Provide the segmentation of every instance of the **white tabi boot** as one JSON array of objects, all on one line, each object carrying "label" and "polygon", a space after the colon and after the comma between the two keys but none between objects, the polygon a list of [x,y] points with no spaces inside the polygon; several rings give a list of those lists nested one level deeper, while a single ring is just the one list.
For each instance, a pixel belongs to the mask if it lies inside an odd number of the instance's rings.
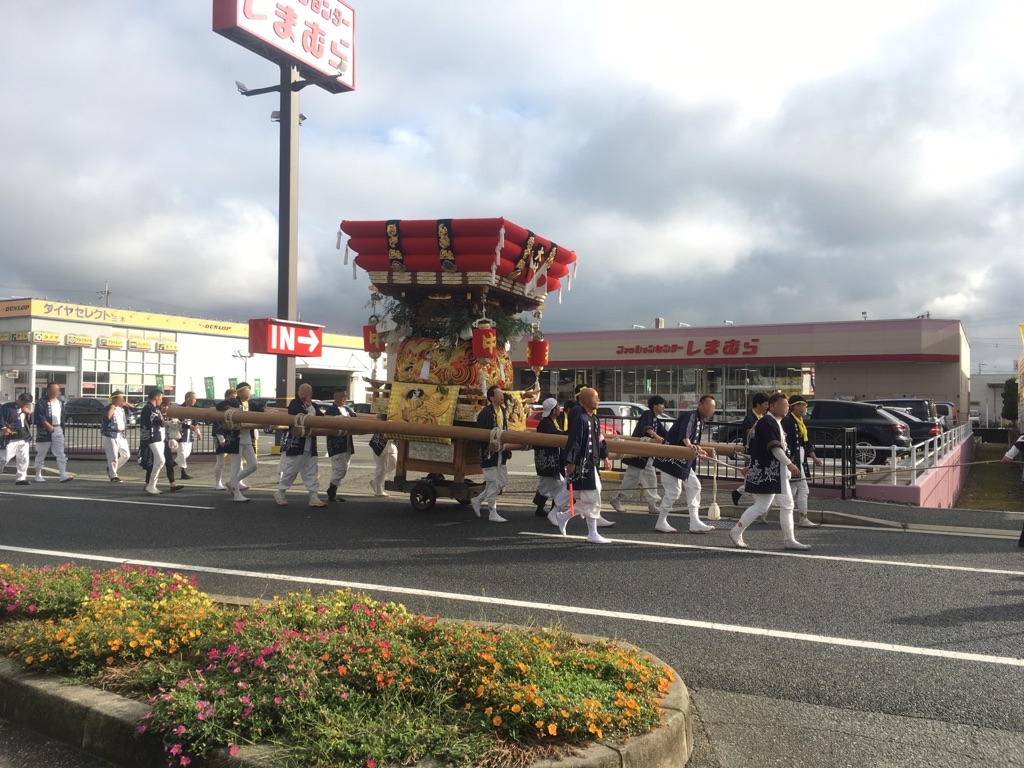
[{"label": "white tabi boot", "polygon": [[673,534],[679,532],[667,522],[667,518],[670,510],[663,508],[659,510],[659,517],[654,529],[660,532]]},{"label": "white tabi boot", "polygon": [[784,510],[780,510],[780,523],[784,536],[784,549],[791,550],[808,550],[812,547],[795,540],[793,513],[791,509],[788,513]]},{"label": "white tabi boot", "polygon": [[602,544],[611,543],[610,540],[605,538],[598,533],[598,518],[591,518],[586,518],[588,530],[587,540],[589,543]]}]

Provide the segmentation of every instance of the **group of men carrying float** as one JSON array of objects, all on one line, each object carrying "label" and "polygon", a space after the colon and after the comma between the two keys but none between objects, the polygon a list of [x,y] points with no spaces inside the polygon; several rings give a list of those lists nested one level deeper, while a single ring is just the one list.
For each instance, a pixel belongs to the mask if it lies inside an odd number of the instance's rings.
[{"label": "group of men carrying float", "polygon": [[[802,419],[808,405],[802,396],[794,396],[792,414],[788,397],[782,393],[755,398],[748,430],[749,464],[746,470],[746,491],[757,499],[730,533],[734,545],[746,549],[742,534],[752,520],[764,517],[773,502],[778,504],[785,548],[802,550],[810,548],[795,539],[794,526],[818,527],[807,518],[808,460],[820,466]],[[607,448],[602,438],[596,412],[600,400],[597,391],[585,387],[562,409],[554,398],[545,399],[537,432],[567,435],[565,448],[534,447],[538,484],[534,502],[541,517],[548,499],[553,503],[547,518],[563,533],[572,514],[570,497],[578,491],[575,507],[588,522],[588,542],[606,543],[597,528],[614,524],[601,516],[601,484],[599,460],[609,467]],[[667,520],[675,502],[685,491],[690,533],[703,534],[717,529],[699,519],[701,485],[695,470],[695,460],[712,458],[700,445],[705,423],[715,414],[716,400],[708,394],[701,397],[695,409],[683,412],[668,429],[660,418],[667,402],[657,394],[648,400],[648,409],[640,418],[631,436],[655,443],[692,448],[696,455],[692,460],[661,457],[628,457],[622,461],[627,466],[618,491],[610,503],[616,511],[623,512],[622,502],[627,491],[643,486],[650,511],[659,513],[654,530],[665,533],[677,533]],[[487,446],[481,448],[481,464],[487,463],[485,491],[472,501],[479,516],[483,500],[488,502],[490,521],[505,522],[496,512],[495,501],[508,476],[503,467],[510,454],[499,455]],[[476,426],[491,429],[503,420],[500,389],[493,387],[487,392],[491,403],[481,414]],[[660,471],[665,494],[658,495],[656,469]],[[739,493],[734,492],[734,500],[738,506]]]}]

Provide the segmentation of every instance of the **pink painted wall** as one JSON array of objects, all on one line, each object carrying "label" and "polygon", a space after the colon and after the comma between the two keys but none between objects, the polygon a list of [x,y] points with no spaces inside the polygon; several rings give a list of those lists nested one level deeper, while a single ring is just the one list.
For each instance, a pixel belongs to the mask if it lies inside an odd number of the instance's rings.
[{"label": "pink painted wall", "polygon": [[865,484],[857,486],[857,498],[861,499],[902,503],[931,508],[954,508],[970,469],[967,465],[974,459],[975,445],[973,439],[968,439],[943,459],[938,465],[923,476],[919,476],[917,484],[908,486],[879,484]]}]

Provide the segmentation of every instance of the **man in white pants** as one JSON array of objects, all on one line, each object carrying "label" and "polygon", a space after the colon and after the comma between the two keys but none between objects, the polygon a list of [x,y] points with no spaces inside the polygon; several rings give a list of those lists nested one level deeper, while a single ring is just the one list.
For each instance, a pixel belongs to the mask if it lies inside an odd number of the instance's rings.
[{"label": "man in white pants", "polygon": [[[232,494],[234,501],[240,503],[249,502],[248,498],[242,495],[242,481],[258,469],[258,465],[255,450],[254,430],[246,425],[241,428],[227,431],[225,435],[226,441],[225,447],[226,453],[232,456],[231,473],[227,488]],[[217,409],[222,411],[233,408],[245,411],[263,412],[264,406],[250,403],[251,385],[241,381],[236,388],[237,393],[235,398],[228,399],[217,404]],[[245,468],[241,466],[244,460]]]},{"label": "man in white pants", "polygon": [[[318,461],[316,436],[293,437],[289,431],[285,435],[281,445],[282,453],[280,464],[281,475],[278,488],[274,495],[275,502],[280,506],[287,506],[288,502],[285,495],[297,476],[301,476],[309,495],[309,507],[324,507],[328,505],[319,498]],[[296,392],[297,396],[288,406],[289,415],[307,414],[313,416],[323,416],[322,410],[312,401],[313,390],[309,384],[301,384]]]},{"label": "man in white pants", "polygon": [[14,402],[0,406],[0,446],[0,475],[8,462],[14,459],[16,463],[15,485],[28,485],[27,475],[31,437],[30,425],[32,416],[32,395],[22,392]]},{"label": "man in white pants", "polygon": [[35,482],[40,483],[46,482],[41,473],[47,453],[52,450],[59,472],[60,483],[75,479],[67,473],[67,458],[65,452],[65,439],[63,427],[64,419],[63,404],[60,400],[60,385],[51,381],[47,385],[45,397],[37,403],[34,415],[34,421],[37,426],[35,469]]},{"label": "man in white pants", "polygon": [[[346,434],[327,436],[327,451],[331,465],[332,472],[327,492],[328,502],[345,502],[344,498],[336,495],[340,484],[347,474],[354,451],[354,442],[350,434]],[[333,403],[325,410],[324,415],[331,416],[354,417],[354,412],[347,407],[348,397],[347,388],[339,387],[333,390]]]},{"label": "man in white pants", "polygon": [[141,411],[139,424],[140,434],[139,464],[147,471],[145,491],[153,496],[163,493],[156,488],[159,476],[165,465],[165,429],[163,415],[161,411],[163,392],[159,388],[149,392],[147,403]]},{"label": "man in white pants", "polygon": [[758,421],[750,445],[750,462],[745,482],[747,492],[755,496],[755,501],[745,512],[730,532],[733,543],[740,548],[749,548],[742,536],[752,522],[769,509],[773,501],[778,501],[785,549],[808,550],[810,546],[797,541],[794,534],[794,502],[789,479],[800,477],[800,467],[792,461],[787,449],[785,434],[781,422],[789,412],[788,398],[783,392],[770,395],[767,415]]},{"label": "man in white pants", "polygon": [[[657,489],[657,477],[654,467],[653,457],[626,457],[622,461],[626,468],[617,494],[611,500],[612,507],[618,512],[625,512],[621,505],[625,492],[635,489],[642,484],[650,512],[657,512],[661,497]],[[663,444],[667,435],[667,430],[659,417],[666,409],[666,400],[658,395],[654,395],[647,400],[648,408],[641,416],[633,432],[633,437],[646,439],[655,444]]]},{"label": "man in white pants", "polygon": [[[194,479],[187,472],[187,461],[193,447],[194,441],[201,439],[201,431],[194,419],[181,419],[181,435],[178,441],[177,460],[181,478],[187,480]],[[190,391],[185,394],[182,405],[190,408],[195,407],[198,398],[194,392]]]},{"label": "man in white pants", "polygon": [[[566,535],[566,526],[572,515],[573,506],[586,521],[588,530],[587,541],[596,544],[603,544],[611,542],[599,534],[598,529],[601,516],[601,496],[600,461],[604,461],[607,467],[607,444],[600,439],[600,426],[595,414],[599,404],[599,395],[595,389],[585,387],[577,394],[578,407],[571,409],[566,444],[563,455],[566,485],[555,501],[555,519],[561,534]],[[570,499],[573,494],[578,494],[579,500],[572,505]]]},{"label": "man in white pants", "polygon": [[[226,486],[222,482],[223,472],[225,464],[225,460],[228,455],[227,450],[227,437],[230,431],[225,428],[223,422],[215,421],[212,426],[212,434],[216,442],[215,451],[216,456],[214,474],[214,488],[217,490],[225,490]],[[224,398],[225,402],[235,397],[237,393],[234,388],[230,388],[225,391]]]},{"label": "man in white pants", "polygon": [[[483,503],[487,504],[489,522],[504,523],[508,520],[498,514],[496,506],[498,497],[508,481],[507,462],[511,456],[511,451],[505,450],[497,451],[491,450],[490,444],[482,443],[480,447],[480,465],[485,483],[484,490],[470,501],[475,514],[480,517]],[[508,430],[508,420],[504,405],[504,394],[500,386],[493,385],[487,389],[487,397],[489,404],[482,409],[476,420],[476,427],[491,431],[498,427],[503,431]]]},{"label": "man in white pants", "polygon": [[375,433],[369,441],[369,445],[374,454],[375,464],[375,472],[370,484],[375,496],[380,497],[389,497],[385,489],[385,483],[389,476],[393,476],[397,467],[397,447],[393,441],[379,433]]},{"label": "man in white pants", "polygon": [[126,425],[125,396],[122,392],[116,390],[110,394],[110,403],[102,416],[101,431],[103,446],[107,461],[107,468],[108,476],[111,482],[123,482],[119,476],[119,470],[128,460],[130,456],[130,449],[125,434]]},{"label": "man in white pants", "polygon": [[695,410],[683,412],[669,430],[665,444],[693,448],[696,454],[695,459],[656,458],[654,464],[661,472],[664,492],[655,529],[664,533],[677,533],[676,529],[668,523],[667,516],[684,489],[689,513],[689,533],[700,534],[716,530],[715,526],[701,522],[699,514],[701,495],[701,484],[696,472],[696,458],[708,458],[708,454],[699,445],[705,422],[713,416],[717,405],[713,396],[706,394],[701,397]]}]

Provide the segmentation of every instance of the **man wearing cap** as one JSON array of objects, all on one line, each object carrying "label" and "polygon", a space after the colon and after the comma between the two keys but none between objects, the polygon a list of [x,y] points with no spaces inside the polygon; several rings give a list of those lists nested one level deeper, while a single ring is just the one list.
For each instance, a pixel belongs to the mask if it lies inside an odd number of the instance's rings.
[{"label": "man wearing cap", "polygon": [[[274,495],[275,502],[280,506],[287,506],[286,492],[299,474],[308,492],[310,507],[324,507],[328,505],[319,498],[318,461],[316,436],[295,437],[288,430],[285,434],[281,444],[282,454],[280,465],[281,475],[278,488]],[[295,416],[301,414],[313,416],[322,416],[323,414],[318,405],[312,402],[313,391],[311,385],[304,383],[298,389],[295,397],[288,406],[288,415]]]},{"label": "man wearing cap", "polygon": [[65,453],[65,438],[63,430],[64,407],[60,397],[60,385],[55,382],[49,382],[43,399],[36,404],[33,420],[37,427],[35,467],[35,482],[40,483],[46,482],[41,473],[47,453],[52,450],[58,467],[60,482],[67,482],[75,478],[67,474],[67,457]]},{"label": "man wearing cap", "polygon": [[[181,436],[178,440],[177,463],[180,468],[180,477],[185,480],[194,479],[187,473],[187,461],[193,447],[194,441],[201,439],[201,430],[193,418],[180,419]],[[194,392],[190,391],[185,394],[182,405],[189,408],[195,407],[198,398]]]},{"label": "man wearing cap", "polygon": [[32,415],[32,394],[22,392],[15,401],[0,406],[0,475],[8,462],[14,459],[16,463],[15,485],[28,485],[27,474],[29,463],[29,451],[31,440],[30,426]]},{"label": "man wearing cap", "polygon": [[[225,429],[223,422],[218,421],[214,421],[212,427],[212,433],[213,437],[216,442],[215,451],[216,456],[214,474],[214,488],[217,490],[224,490],[227,488],[222,483],[223,471],[227,454],[227,437],[229,430]],[[234,388],[228,388],[224,394],[224,400],[226,401],[235,397],[237,393]]]},{"label": "man wearing cap", "polygon": [[[653,464],[653,457],[633,456],[622,459],[622,463],[627,466],[622,479],[618,493],[611,500],[612,507],[618,512],[624,512],[621,504],[626,492],[642,485],[646,495],[649,511],[653,513],[657,512],[661,497],[657,490],[657,477]],[[668,431],[659,417],[666,407],[666,400],[657,394],[647,400],[648,409],[641,416],[632,434],[633,437],[645,439],[654,444],[664,443]]]},{"label": "man wearing cap", "polygon": [[[354,451],[354,442],[351,435],[347,432],[340,435],[331,435],[326,438],[328,456],[331,464],[332,472],[327,492],[329,502],[345,502],[344,498],[337,495],[338,487],[347,474]],[[343,387],[338,387],[333,390],[333,403],[324,410],[324,415],[331,416],[355,417],[355,413],[347,407],[348,397],[348,390]]]},{"label": "man wearing cap", "polygon": [[164,393],[159,389],[154,389],[149,392],[147,402],[141,412],[139,421],[140,437],[139,463],[146,471],[146,479],[145,492],[155,496],[163,493],[156,487],[159,476],[166,463],[165,450],[165,427],[161,407]]},{"label": "man wearing cap", "polygon": [[121,482],[118,471],[127,462],[130,456],[130,449],[125,435],[125,431],[127,422],[125,408],[126,399],[124,393],[116,389],[110,396],[110,403],[102,415],[101,420],[101,432],[104,451],[107,459],[107,468],[108,476],[111,482]]},{"label": "man wearing cap", "polygon": [[[255,438],[254,429],[247,426],[241,428],[227,431],[225,449],[227,453],[233,456],[230,478],[226,488],[232,495],[235,502],[249,502],[248,498],[242,495],[242,481],[258,469],[258,465],[255,450]],[[250,403],[251,385],[246,382],[241,382],[236,386],[237,396],[217,404],[217,410],[225,411],[231,408],[247,411],[260,412],[264,411],[264,407],[259,404]],[[244,460],[245,468],[240,467]]]},{"label": "man wearing cap", "polygon": [[800,469],[800,475],[790,481],[793,494],[795,507],[795,525],[799,527],[812,528],[820,527],[808,518],[808,510],[809,488],[807,478],[809,474],[808,460],[813,461],[815,466],[823,466],[823,461],[815,455],[814,447],[809,438],[808,431],[804,421],[808,406],[806,398],[801,395],[794,395],[789,399],[790,413],[782,419],[781,423],[785,434],[788,451],[791,459]]},{"label": "man wearing cap", "polygon": [[[538,477],[538,484],[534,499],[536,507],[536,515],[543,517],[546,513],[551,521],[555,521],[555,507],[553,506],[550,513],[545,512],[544,507],[549,499],[554,500],[560,492],[564,484],[564,477],[562,473],[561,448],[536,446],[534,450],[535,467]],[[537,426],[537,433],[557,435],[565,435],[568,430],[568,416],[564,414],[556,399],[552,397],[544,400],[542,404],[542,417]]]}]

